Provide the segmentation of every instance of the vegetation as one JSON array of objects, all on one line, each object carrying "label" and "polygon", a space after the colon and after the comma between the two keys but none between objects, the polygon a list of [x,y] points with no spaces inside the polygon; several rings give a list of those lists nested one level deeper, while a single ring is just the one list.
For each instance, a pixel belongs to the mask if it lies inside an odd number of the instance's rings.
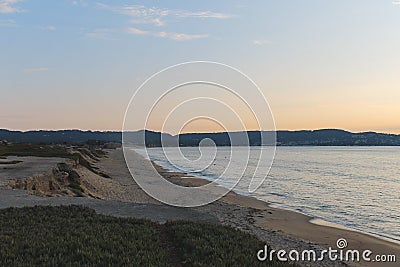
[{"label": "vegetation", "polygon": [[6,144],[0,144],[0,157],[13,156],[26,156],[49,157],[56,157],[65,158],[76,159],[76,155],[71,154],[65,146],[59,145],[42,145],[34,144],[12,143]]},{"label": "vegetation", "polygon": [[[129,218],[118,218],[96,214],[93,210],[78,206],[62,207],[11,208],[0,211],[0,266],[246,266],[256,266],[262,264],[256,261],[256,252],[265,245],[253,236],[228,227],[188,222],[176,222],[160,225],[146,220]],[[288,266],[288,264],[278,263],[264,263],[264,266]]]},{"label": "vegetation", "polygon": [[286,263],[282,263],[277,261],[268,263],[268,264],[258,261],[256,254],[259,250],[263,248],[265,244],[252,235],[240,231],[226,226],[219,226],[208,224],[202,224],[190,222],[172,222],[167,224],[167,230],[170,237],[174,244],[180,244],[176,248],[178,253],[182,258],[187,266],[278,266],[290,266]]},{"label": "vegetation", "polygon": [[[301,131],[276,131],[277,145],[290,146],[400,146],[400,135],[371,132],[352,133],[347,131],[334,129],[324,129],[311,131],[307,130]],[[109,142],[122,143],[122,132],[98,132],[73,130],[51,131],[33,131],[25,132],[2,130],[0,128],[0,140],[7,140],[11,142],[16,142],[54,144],[85,144],[97,146],[101,146]],[[163,133],[142,130],[134,132],[125,132],[124,137],[125,141],[142,144],[145,135],[146,145],[150,147],[156,147],[161,145],[161,136],[166,143],[175,144],[177,140],[181,146],[198,146],[199,142],[205,138],[209,138],[213,140],[217,146],[226,146],[230,145],[230,138],[236,133],[204,133],[184,134],[173,136]],[[249,131],[247,134],[250,146],[257,146],[262,144],[261,136],[269,133],[264,131]]]},{"label": "vegetation", "polygon": [[158,230],[155,224],[148,221],[133,219],[123,219],[98,215],[92,210],[77,206],[68,207],[41,207],[17,209],[13,208],[0,211],[0,266],[107,266],[140,265],[167,266],[167,256],[162,248],[162,244],[158,237]]}]

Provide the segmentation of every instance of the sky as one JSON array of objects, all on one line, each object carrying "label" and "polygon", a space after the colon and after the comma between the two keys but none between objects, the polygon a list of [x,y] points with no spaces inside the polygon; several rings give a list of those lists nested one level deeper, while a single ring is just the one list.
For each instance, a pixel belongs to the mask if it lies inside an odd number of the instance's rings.
[{"label": "sky", "polygon": [[[269,103],[277,129],[293,130],[304,129],[337,128],[353,131],[374,131],[400,134],[400,0],[338,0],[332,1],[310,0],[295,1],[285,0],[155,1],[57,0],[0,0],[0,128],[19,130],[50,129],[121,130],[126,109],[133,94],[146,79],[166,67],[188,61],[210,61],[223,63],[238,69],[250,77],[257,84]],[[216,122],[197,122],[181,127],[185,131],[218,131],[222,129]],[[155,131],[161,126],[153,125]],[[250,125],[249,130],[258,129]]]}]

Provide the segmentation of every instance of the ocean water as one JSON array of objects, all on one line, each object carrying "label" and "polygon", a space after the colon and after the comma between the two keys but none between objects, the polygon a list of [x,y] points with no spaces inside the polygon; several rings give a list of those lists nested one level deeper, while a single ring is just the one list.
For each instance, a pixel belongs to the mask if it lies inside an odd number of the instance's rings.
[{"label": "ocean water", "polygon": [[[185,147],[180,149],[180,153],[176,148],[153,148],[147,149],[148,157],[160,165],[172,171],[182,171],[192,175],[210,180],[218,179],[218,183],[224,186],[231,186],[239,176],[243,177],[233,190],[241,194],[250,195],[270,203],[275,206],[300,212],[328,222],[339,224],[346,227],[399,241],[400,237],[400,147],[277,147],[275,158],[271,168],[268,162],[259,162],[258,154],[266,149],[272,149],[267,147],[252,147],[248,158],[246,147],[237,147],[231,148],[243,154],[241,158],[233,160],[229,157],[232,153],[230,147],[204,147],[200,150],[196,147]],[[249,193],[248,186],[257,166],[257,175],[268,175],[262,185],[254,193]],[[249,166],[242,176],[240,171],[243,165]],[[234,170],[226,173],[227,165]],[[145,155],[145,150],[137,150],[140,154]]]}]

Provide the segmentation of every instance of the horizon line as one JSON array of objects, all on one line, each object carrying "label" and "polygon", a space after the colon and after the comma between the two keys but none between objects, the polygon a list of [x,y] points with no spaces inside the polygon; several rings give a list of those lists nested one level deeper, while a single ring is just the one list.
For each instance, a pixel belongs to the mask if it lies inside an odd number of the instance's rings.
[{"label": "horizon line", "polygon": [[[371,130],[361,131],[354,131],[345,129],[337,128],[318,128],[316,129],[293,129],[289,130],[287,129],[267,130],[253,130],[237,131],[205,132],[187,132],[176,134],[172,134],[170,133],[147,129],[134,130],[124,131],[127,132],[135,132],[146,131],[158,133],[167,134],[174,136],[185,134],[209,134],[228,133],[251,132],[268,132],[272,131],[279,132],[291,132],[312,131],[335,130],[348,132],[353,134],[372,133],[381,134],[396,135],[400,135],[400,133],[388,132],[383,132]],[[46,131],[51,132],[70,131],[93,132],[101,132],[105,133],[109,132],[120,133],[125,132],[121,130],[115,130],[81,129],[74,128],[64,129],[34,129],[26,130],[12,129],[0,128],[2,130],[13,132],[19,132],[23,133],[32,132]]]}]

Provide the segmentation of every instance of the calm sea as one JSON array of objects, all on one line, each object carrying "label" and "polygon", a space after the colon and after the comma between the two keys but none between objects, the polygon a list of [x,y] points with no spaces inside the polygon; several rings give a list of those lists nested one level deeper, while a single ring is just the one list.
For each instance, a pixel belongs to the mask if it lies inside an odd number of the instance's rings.
[{"label": "calm sea", "polygon": [[[247,190],[249,182],[253,174],[246,171],[242,179],[235,189],[236,192],[247,195],[251,195],[268,202],[275,206],[297,211],[326,221],[395,240],[400,240],[400,147],[278,147],[272,167],[262,186],[255,192],[251,194]],[[147,150],[149,157],[158,164],[172,171],[180,170],[205,179],[212,180],[222,176],[218,183],[224,186],[231,185],[236,177],[224,176],[224,171],[230,160],[231,148],[225,147],[211,148],[202,148],[201,153],[198,148],[186,147],[181,149],[182,155],[172,148],[166,148],[168,160],[161,148],[152,148]],[[258,164],[258,155],[261,149],[271,149],[267,147],[251,147],[249,160],[244,156],[240,159],[231,164],[230,168],[245,164],[254,167]],[[258,166],[258,174],[268,174],[269,164],[261,162]],[[232,149],[242,150],[245,156],[247,148],[236,147]],[[143,155],[143,151],[137,151]],[[238,176],[240,172],[238,167]]]}]

